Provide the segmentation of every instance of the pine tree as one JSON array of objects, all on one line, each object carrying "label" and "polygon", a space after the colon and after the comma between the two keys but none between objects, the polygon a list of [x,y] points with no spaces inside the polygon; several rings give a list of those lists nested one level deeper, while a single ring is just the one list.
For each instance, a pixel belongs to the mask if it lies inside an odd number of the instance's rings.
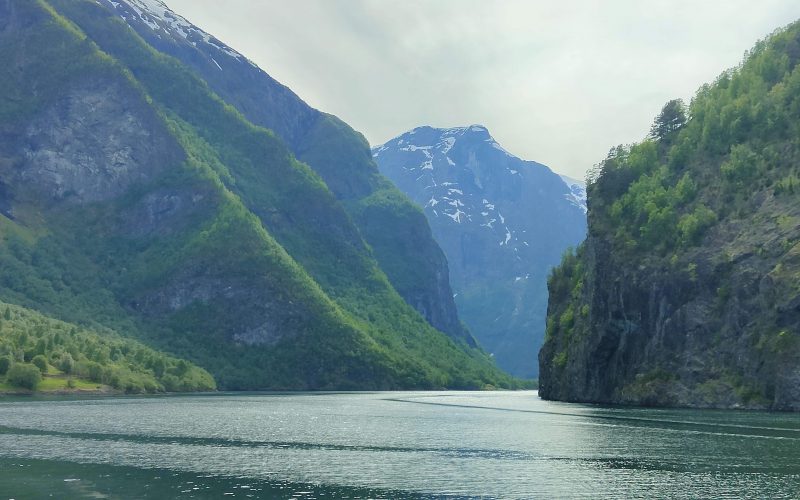
[{"label": "pine tree", "polygon": [[680,99],[673,99],[665,104],[660,113],[651,127],[650,136],[655,139],[663,140],[676,131],[683,127],[687,123],[686,108],[684,102]]}]

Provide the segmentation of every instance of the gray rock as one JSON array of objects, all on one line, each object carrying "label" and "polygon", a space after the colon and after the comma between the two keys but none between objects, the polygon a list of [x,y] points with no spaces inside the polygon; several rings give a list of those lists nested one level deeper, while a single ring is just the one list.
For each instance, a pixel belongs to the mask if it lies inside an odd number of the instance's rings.
[{"label": "gray rock", "polygon": [[[540,394],[543,398],[569,401],[700,407],[800,410],[800,290],[797,286],[800,268],[800,205],[790,198],[763,197],[756,211],[745,220],[725,220],[711,231],[700,246],[693,248],[671,263],[657,255],[640,256],[640,261],[623,260],[613,253],[603,234],[589,234],[582,259],[587,269],[580,303],[589,306],[589,316],[578,320],[569,337],[561,331],[546,343],[540,353]],[[548,314],[557,321],[569,299],[552,295]],[[563,353],[564,363],[560,366],[554,359]]]},{"label": "gray rock", "polygon": [[24,160],[17,168],[12,182],[33,186],[42,193],[54,199],[68,199],[76,203],[96,202],[116,198],[132,185],[150,180],[160,169],[180,164],[182,159],[179,147],[164,131],[164,126],[142,102],[143,97],[118,82],[90,82],[73,89],[27,126],[23,138],[21,155]]}]

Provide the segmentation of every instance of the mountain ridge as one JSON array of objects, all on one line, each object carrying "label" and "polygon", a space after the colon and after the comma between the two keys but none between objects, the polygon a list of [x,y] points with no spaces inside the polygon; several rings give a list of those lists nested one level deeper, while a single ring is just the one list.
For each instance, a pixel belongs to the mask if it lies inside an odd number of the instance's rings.
[{"label": "mountain ridge", "polygon": [[362,136],[336,117],[311,108],[299,97],[241,54],[172,11],[161,0],[99,0],[161,53],[175,57],[200,75],[213,91],[234,107],[251,122],[274,131],[284,141],[295,156],[319,174],[337,198],[342,202],[394,287],[406,301],[426,318],[431,325],[456,339],[475,346],[474,340],[459,320],[448,279],[447,261],[431,236],[425,218],[414,209],[413,205],[380,174],[370,155],[368,142]]}]

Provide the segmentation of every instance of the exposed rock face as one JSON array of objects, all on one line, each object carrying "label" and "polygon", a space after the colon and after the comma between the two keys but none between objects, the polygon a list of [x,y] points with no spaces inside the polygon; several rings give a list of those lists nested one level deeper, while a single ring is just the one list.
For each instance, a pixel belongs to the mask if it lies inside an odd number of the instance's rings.
[{"label": "exposed rock face", "polygon": [[294,150],[307,149],[311,136],[310,132],[325,115],[307,105],[292,90],[275,80],[237,51],[174,12],[162,0],[125,0],[119,1],[99,0],[117,14],[153,47],[176,58],[202,75],[215,92],[236,108],[252,121],[273,131]]},{"label": "exposed rock face", "polygon": [[187,223],[190,216],[198,212],[210,193],[195,192],[187,189],[181,190],[160,188],[148,193],[135,204],[127,209],[122,215],[123,225],[133,236],[140,237],[173,234]]},{"label": "exposed rock face", "polygon": [[[13,214],[14,198],[41,204],[58,212],[68,212],[71,206],[117,201],[126,194],[134,200],[121,214],[112,236],[125,238],[133,244],[141,244],[149,238],[172,235],[191,229],[192,217],[201,216],[218,201],[207,188],[150,188],[168,169],[177,169],[186,160],[186,154],[139,90],[123,78],[110,78],[103,81],[79,80],[65,83],[62,95],[45,106],[21,133],[7,134],[2,143],[9,161],[4,168],[0,167],[0,177],[8,194],[1,203]],[[237,313],[222,332],[230,341],[256,345],[272,345],[297,333],[291,325],[303,324],[301,318],[308,313],[303,307],[289,306],[281,300],[273,300],[280,293],[255,279],[241,279],[220,268],[212,261],[194,261],[187,258],[167,279],[128,301],[131,310],[155,318],[182,313],[192,307],[213,305]],[[130,189],[145,189],[138,197]],[[357,238],[357,232],[349,229],[350,238]]]},{"label": "exposed rock face", "polygon": [[288,303],[280,299],[280,291],[260,288],[258,281],[231,276],[195,262],[188,261],[181,272],[159,287],[148,291],[130,303],[133,309],[152,318],[156,318],[178,313],[191,308],[214,306],[223,310],[230,315],[225,332],[231,342],[253,346],[273,346],[282,340],[288,340],[301,333],[290,325],[304,323],[299,319],[309,313],[302,304]]},{"label": "exposed rock face", "polygon": [[[586,305],[587,317],[576,320],[575,342],[556,335],[540,352],[540,394],[543,398],[572,401],[671,406],[757,408],[800,411],[800,351],[797,338],[800,333],[800,305],[795,280],[800,267],[800,243],[786,250],[786,242],[800,240],[800,205],[793,200],[767,198],[749,222],[729,222],[714,229],[703,246],[694,249],[675,266],[658,265],[653,259],[634,266],[615,257],[603,235],[589,235],[581,256],[586,269],[581,303]],[[566,298],[554,289],[549,315],[557,318],[563,315]],[[562,352],[567,353],[562,363],[552,361]]]},{"label": "exposed rock face", "polygon": [[76,87],[50,107],[27,127],[21,142],[23,163],[17,168],[16,176],[10,178],[11,183],[35,186],[54,199],[68,198],[79,203],[100,201],[117,197],[135,183],[151,179],[161,168],[178,165],[184,160],[176,142],[168,136],[163,125],[143,102],[143,96],[115,81],[96,81]]},{"label": "exposed rock face", "polygon": [[[533,377],[537,376],[536,354],[543,341],[546,304],[546,277],[550,268],[557,263],[566,248],[580,243],[585,232],[584,201],[558,175],[539,163],[521,160],[504,150],[491,136],[485,127],[474,125],[449,129],[419,127],[373,149],[373,154],[382,172],[424,209],[435,238],[445,251],[450,265],[450,276],[460,315],[483,347],[494,355],[499,366],[518,376]],[[577,191],[580,183],[573,182]]]},{"label": "exposed rock face", "polygon": [[[311,166],[320,175],[337,198],[342,200],[362,234],[372,248],[377,260],[399,294],[436,328],[473,346],[475,341],[461,325],[448,280],[447,260],[431,236],[426,220],[411,209],[410,203],[380,175],[364,138],[339,119],[310,107],[291,90],[275,80],[241,54],[172,11],[161,0],[100,0],[155,48],[178,59],[199,74],[219,96],[232,105],[253,123],[270,129],[283,139],[297,158]],[[388,196],[393,199],[393,206],[380,205],[376,200]],[[401,244],[398,235],[415,238],[412,244]]]}]

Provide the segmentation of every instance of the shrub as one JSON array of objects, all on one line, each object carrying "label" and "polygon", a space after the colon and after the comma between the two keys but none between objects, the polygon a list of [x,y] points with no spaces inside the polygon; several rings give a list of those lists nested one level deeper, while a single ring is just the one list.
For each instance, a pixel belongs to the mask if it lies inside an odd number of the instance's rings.
[{"label": "shrub", "polygon": [[743,184],[748,182],[754,178],[759,170],[760,160],[759,156],[750,148],[746,145],[737,145],[732,146],[728,161],[722,164],[721,171],[724,177],[731,182]]},{"label": "shrub", "polygon": [[568,358],[567,351],[563,351],[559,353],[553,358],[553,363],[557,368],[561,369],[565,367],[567,363]]},{"label": "shrub", "polygon": [[559,325],[563,331],[568,331],[573,327],[574,323],[574,310],[572,304],[570,304],[561,316],[559,320]]},{"label": "shrub", "polygon": [[701,238],[707,229],[716,223],[718,219],[715,213],[704,205],[700,204],[692,213],[684,215],[680,220],[678,224],[678,228],[681,243],[685,245],[693,245],[698,244]]},{"label": "shrub", "polygon": [[7,373],[7,381],[12,385],[32,390],[35,390],[41,380],[41,372],[38,367],[31,364],[23,363],[14,363],[9,369]]}]

